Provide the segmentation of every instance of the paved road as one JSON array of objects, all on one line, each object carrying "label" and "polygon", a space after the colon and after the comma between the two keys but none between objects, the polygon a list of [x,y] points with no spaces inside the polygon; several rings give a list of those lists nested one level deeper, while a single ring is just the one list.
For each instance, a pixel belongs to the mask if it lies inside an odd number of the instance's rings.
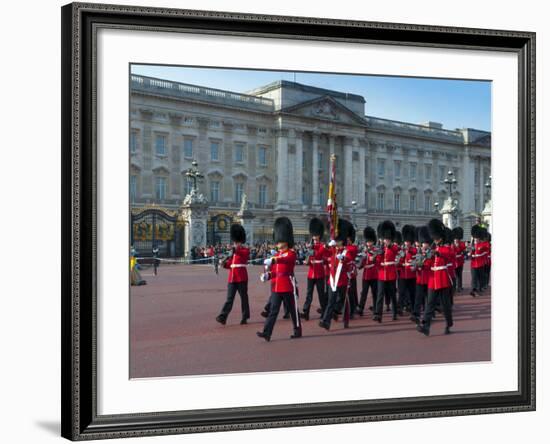
[{"label": "paved road", "polygon": [[[210,265],[161,265],[158,276],[153,276],[151,270],[144,270],[143,275],[149,285],[131,288],[130,351],[131,378],[168,376],[315,369],[484,361],[491,360],[490,336],[491,330],[491,297],[489,293],[473,299],[466,291],[455,298],[453,335],[443,335],[444,323],[442,315],[438,315],[432,326],[431,336],[426,337],[416,332],[414,324],[405,315],[395,322],[386,314],[381,325],[367,316],[352,320],[349,329],[344,329],[341,322],[334,322],[329,333],[319,327],[317,314],[303,324],[304,337],[297,340],[289,340],[292,329],[291,321],[282,319],[282,308],[270,343],[256,337],[255,332],[262,329],[263,321],[260,313],[269,295],[269,284],[259,282],[260,266],[249,268],[249,287],[251,318],[248,325],[240,326],[240,300],[237,294],[233,310],[225,327],[214,321],[225,300],[227,274],[223,268],[217,276]],[[305,296],[306,267],[296,267],[301,293],[301,305]],[[470,282],[470,273],[465,270],[464,282],[467,287]],[[318,307],[315,294],[313,312]]]}]

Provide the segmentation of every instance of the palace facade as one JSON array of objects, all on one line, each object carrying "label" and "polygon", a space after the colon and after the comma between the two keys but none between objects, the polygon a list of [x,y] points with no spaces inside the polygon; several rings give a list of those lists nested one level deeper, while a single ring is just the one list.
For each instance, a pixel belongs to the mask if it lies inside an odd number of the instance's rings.
[{"label": "palace facade", "polygon": [[[134,209],[153,204],[176,211],[193,185],[185,174],[195,159],[204,177],[197,187],[208,198],[211,221],[233,219],[240,208],[243,194],[247,196],[248,206],[254,215],[255,240],[269,239],[274,218],[284,214],[291,218],[298,238],[306,235],[309,219],[315,215],[323,215],[328,193],[330,155],[336,155],[337,198],[340,215],[354,221],[361,231],[367,224],[375,227],[383,219],[391,219],[401,226],[405,224],[423,224],[437,215],[434,205],[438,201],[440,208],[450,192],[444,181],[450,170],[458,182],[451,192],[460,207],[460,222],[467,232],[490,198],[486,184],[491,173],[491,133],[469,128],[450,130],[435,122],[416,124],[379,118],[365,114],[366,99],[360,96],[282,80],[258,88],[244,94],[131,74],[130,103],[130,201]],[[208,232],[225,242],[227,222],[219,230],[212,224]]]}]

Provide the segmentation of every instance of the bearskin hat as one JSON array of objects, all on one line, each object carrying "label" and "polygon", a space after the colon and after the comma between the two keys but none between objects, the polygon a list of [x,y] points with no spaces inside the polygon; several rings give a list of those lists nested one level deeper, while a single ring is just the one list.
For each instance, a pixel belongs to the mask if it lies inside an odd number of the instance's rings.
[{"label": "bearskin hat", "polygon": [[487,229],[485,228],[487,227],[481,227],[480,233],[481,233],[480,239],[484,240],[488,240],[489,238],[489,234]]},{"label": "bearskin hat", "polygon": [[421,243],[426,243],[430,244],[432,243],[432,239],[431,237],[427,226],[422,226],[418,228],[418,234],[417,232],[418,237],[418,241]]},{"label": "bearskin hat", "polygon": [[453,239],[462,240],[464,235],[463,230],[461,227],[457,227],[453,229],[452,232]]},{"label": "bearskin hat", "polygon": [[245,230],[243,226],[235,223],[231,225],[230,230],[230,238],[232,242],[236,242],[243,243],[246,241],[246,234]]},{"label": "bearskin hat", "polygon": [[310,235],[314,236],[318,236],[322,238],[324,233],[324,225],[322,221],[318,218],[315,217],[310,220],[309,227],[309,231]]},{"label": "bearskin hat", "polygon": [[401,231],[403,239],[403,241],[414,242],[416,237],[415,232],[415,227],[412,225],[404,225]]},{"label": "bearskin hat", "polygon": [[448,244],[452,244],[453,242],[453,231],[449,228],[445,226],[444,228],[445,234],[444,243]]},{"label": "bearskin hat", "polygon": [[353,224],[351,223],[350,222],[348,229],[348,233],[347,237],[352,240],[351,241],[352,243],[355,242],[356,236],[356,230]]},{"label": "bearskin hat", "polygon": [[396,230],[393,240],[393,242],[399,245],[401,245],[403,242],[403,238],[401,232]]},{"label": "bearskin hat", "polygon": [[294,242],[293,229],[291,221],[286,217],[279,217],[274,221],[273,237],[275,243],[284,242],[288,244],[289,248],[291,248],[294,246]]},{"label": "bearskin hat", "polygon": [[347,238],[351,237],[355,238],[355,231],[352,224],[348,221],[344,219],[338,219],[338,234],[335,240],[339,241],[343,241],[346,242]]},{"label": "bearskin hat", "polygon": [[445,240],[445,226],[441,220],[437,219],[431,219],[428,224],[428,228],[430,237],[435,240],[441,240],[441,239]]},{"label": "bearskin hat", "polygon": [[483,234],[483,229],[480,225],[476,224],[477,225],[473,225],[471,229],[471,236],[474,238],[481,239],[481,238]]},{"label": "bearskin hat", "polygon": [[380,223],[377,228],[378,236],[379,238],[384,239],[388,239],[393,240],[395,237],[396,229],[394,224],[390,221],[387,220]]},{"label": "bearskin hat", "polygon": [[375,231],[372,227],[368,226],[364,229],[363,234],[365,242],[366,241],[370,241],[375,243],[377,240],[376,232]]}]

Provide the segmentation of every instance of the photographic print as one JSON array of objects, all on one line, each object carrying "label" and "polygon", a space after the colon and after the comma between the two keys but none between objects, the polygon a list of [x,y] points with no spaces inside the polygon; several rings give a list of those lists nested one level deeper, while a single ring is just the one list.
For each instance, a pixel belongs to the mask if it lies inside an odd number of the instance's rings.
[{"label": "photographic print", "polygon": [[481,362],[491,362],[491,81],[475,80],[137,64],[129,65],[129,190],[130,378],[140,378]]}]

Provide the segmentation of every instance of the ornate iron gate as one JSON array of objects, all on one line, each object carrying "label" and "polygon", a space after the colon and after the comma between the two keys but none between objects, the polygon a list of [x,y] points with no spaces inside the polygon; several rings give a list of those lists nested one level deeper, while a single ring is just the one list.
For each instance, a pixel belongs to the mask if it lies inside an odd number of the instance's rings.
[{"label": "ornate iron gate", "polygon": [[178,220],[177,214],[159,208],[135,209],[131,215],[131,245],[135,248],[137,256],[153,256],[153,250],[158,248],[158,257],[183,257],[184,245],[183,226]]},{"label": "ornate iron gate", "polygon": [[224,214],[216,214],[218,215],[213,215],[207,223],[207,243],[215,245],[222,243],[229,243],[229,231],[232,220],[231,216]]}]

